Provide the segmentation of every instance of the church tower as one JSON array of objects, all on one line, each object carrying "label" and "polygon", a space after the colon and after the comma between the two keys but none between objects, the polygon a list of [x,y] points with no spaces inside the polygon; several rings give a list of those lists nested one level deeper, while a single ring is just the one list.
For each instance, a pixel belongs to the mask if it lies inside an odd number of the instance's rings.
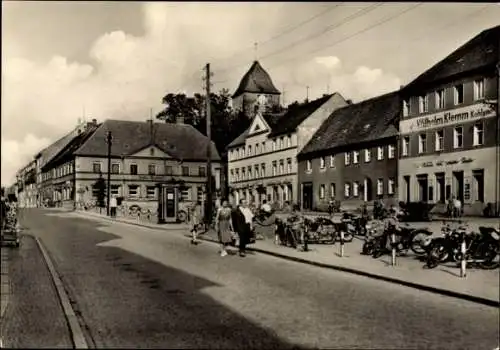
[{"label": "church tower", "polygon": [[263,113],[279,106],[281,93],[274,85],[269,75],[262,67],[258,61],[254,61],[247,73],[243,76],[237,89],[232,97],[232,105],[235,110],[243,111],[249,118],[253,118],[257,111]]}]

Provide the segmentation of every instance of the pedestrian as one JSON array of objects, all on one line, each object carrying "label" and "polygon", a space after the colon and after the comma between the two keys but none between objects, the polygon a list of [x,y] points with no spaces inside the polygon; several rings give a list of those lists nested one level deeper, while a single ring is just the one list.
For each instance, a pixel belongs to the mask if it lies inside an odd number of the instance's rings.
[{"label": "pedestrian", "polygon": [[112,195],[110,199],[110,215],[112,218],[116,218],[117,210],[117,200],[115,195]]},{"label": "pedestrian", "polygon": [[239,237],[239,254],[242,258],[246,256],[246,246],[249,242],[252,232],[252,225],[253,215],[251,211],[248,207],[245,199],[241,199],[239,205],[232,213],[232,221],[234,228],[237,233]]},{"label": "pedestrian", "polygon": [[461,199],[455,198],[453,201],[453,206],[455,215],[453,216],[457,217],[457,218],[461,216],[462,212],[462,204],[460,200]]},{"label": "pedestrian", "polygon": [[191,244],[197,245],[198,243],[197,237],[198,235],[198,230],[203,220],[201,201],[196,201],[191,213],[191,231],[192,237]]},{"label": "pedestrian", "polygon": [[232,220],[232,210],[227,200],[224,200],[221,207],[217,211],[215,222],[217,232],[219,241],[221,245],[221,249],[220,254],[222,258],[228,254],[226,249],[227,245],[231,244],[233,240],[233,236],[234,230]]},{"label": "pedestrian", "polygon": [[261,209],[264,212],[268,214],[270,214],[272,210],[271,206],[266,202],[268,201],[264,199],[262,202]]}]

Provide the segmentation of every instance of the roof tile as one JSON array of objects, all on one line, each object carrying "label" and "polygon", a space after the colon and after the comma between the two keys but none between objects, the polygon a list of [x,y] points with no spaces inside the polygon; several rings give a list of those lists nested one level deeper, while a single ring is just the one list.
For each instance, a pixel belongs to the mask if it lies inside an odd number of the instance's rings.
[{"label": "roof tile", "polygon": [[243,77],[237,89],[232,97],[234,98],[246,92],[256,93],[275,94],[280,94],[280,92],[274,85],[271,78],[268,73],[264,70],[258,61],[254,61],[252,65],[248,71]]}]

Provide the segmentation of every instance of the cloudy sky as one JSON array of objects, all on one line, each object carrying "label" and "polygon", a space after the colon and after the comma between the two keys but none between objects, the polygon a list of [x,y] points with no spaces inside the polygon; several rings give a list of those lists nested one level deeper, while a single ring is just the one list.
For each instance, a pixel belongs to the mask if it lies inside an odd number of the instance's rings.
[{"label": "cloudy sky", "polygon": [[215,3],[79,2],[28,2],[2,1],[2,101],[1,184],[10,184],[17,169],[28,162],[36,152],[67,133],[84,113],[87,120],[113,118],[145,120],[151,108],[157,113],[161,108],[161,98],[168,92],[199,92],[202,88],[202,67],[209,62],[213,71],[214,89],[228,88],[233,92],[240,79],[256,57],[283,93],[284,102],[303,101],[309,88],[309,98],[320,97],[323,93],[338,91],[348,98],[357,101],[399,88],[484,29],[500,24],[500,5],[493,3],[311,3],[219,2]]}]

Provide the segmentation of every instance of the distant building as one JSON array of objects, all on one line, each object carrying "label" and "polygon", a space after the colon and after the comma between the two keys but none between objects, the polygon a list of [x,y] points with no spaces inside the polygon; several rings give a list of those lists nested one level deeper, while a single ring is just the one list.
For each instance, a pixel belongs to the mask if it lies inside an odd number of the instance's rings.
[{"label": "distant building", "polygon": [[333,112],[321,126],[298,156],[298,176],[300,185],[302,209],[313,210],[325,210],[332,199],[340,200],[344,204],[359,206],[364,202],[370,203],[375,199],[383,199],[384,201],[395,202],[397,198],[397,129],[400,113],[399,108],[400,104],[398,94],[394,92],[354,104],[350,104]]},{"label": "distant building", "polygon": [[315,132],[326,118],[335,110],[346,105],[344,98],[340,94],[335,93],[307,103],[301,104],[281,114],[269,114],[257,112],[249,128],[228,145],[228,181],[232,200],[236,202],[245,197],[249,202],[259,205],[264,198],[280,207],[287,201],[294,203],[298,203],[297,178],[297,163],[296,156],[309,141]]},{"label": "distant building", "polygon": [[37,206],[37,200],[38,194],[36,180],[36,163],[34,159],[25,166],[20,170],[16,173],[17,193],[18,206],[25,208],[32,208]]},{"label": "distant building", "polygon": [[235,111],[243,111],[249,118],[253,118],[258,110],[261,114],[271,111],[280,105],[280,92],[274,85],[270,76],[262,67],[258,61],[254,61],[248,72],[243,77],[238,87],[232,97],[232,106]]},{"label": "distant building", "polygon": [[206,151],[209,140],[193,127],[182,123],[162,123],[108,120],[102,123],[93,125],[77,135],[56,155],[42,167],[42,187],[52,195],[52,200],[60,202],[67,206],[78,205],[86,205],[95,201],[98,189],[94,186],[100,177],[107,179],[107,149],[106,136],[108,131],[112,132],[111,163],[111,194],[121,197],[128,203],[141,203],[141,207],[145,205],[156,208],[158,193],[157,184],[168,182],[183,183],[182,201],[203,200],[208,174],[212,174],[215,181],[215,191],[220,188],[220,157],[212,142],[212,171],[207,173],[206,164]]},{"label": "distant building", "polygon": [[436,211],[445,212],[446,203],[452,196],[461,200],[466,214],[481,214],[488,203],[500,205],[499,117],[498,113],[499,103],[500,25],[482,32],[411,82],[400,91],[403,98],[402,111],[403,117],[400,123],[401,141],[401,151],[399,164],[400,200],[413,202],[422,201],[436,204]]}]

